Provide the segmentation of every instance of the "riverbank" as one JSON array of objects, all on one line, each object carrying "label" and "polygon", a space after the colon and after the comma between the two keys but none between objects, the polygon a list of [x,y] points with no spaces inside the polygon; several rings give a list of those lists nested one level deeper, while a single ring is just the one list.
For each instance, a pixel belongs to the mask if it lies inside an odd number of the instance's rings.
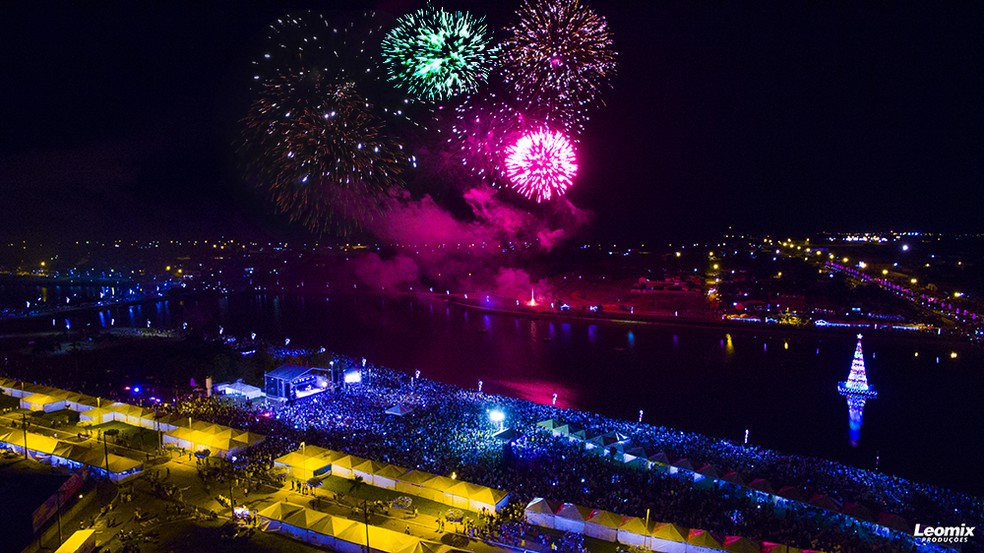
[{"label": "riverbank", "polygon": [[[479,302],[454,295],[443,295],[434,293],[420,295],[434,301],[445,301],[451,305],[477,312],[507,315],[529,319],[555,320],[566,322],[579,322],[606,323],[630,326],[636,325],[669,328],[712,330],[721,330],[727,332],[741,332],[798,335],[828,336],[833,335],[853,335],[858,333],[877,332],[898,336],[911,336],[946,343],[968,343],[959,336],[929,332],[894,329],[887,325],[864,327],[819,327],[812,325],[789,325],[774,323],[759,323],[741,322],[729,319],[711,318],[705,319],[690,317],[598,312],[583,313],[575,311],[563,312],[525,307],[512,308],[506,307],[490,307]],[[418,297],[416,293],[408,293],[407,297]]]}]

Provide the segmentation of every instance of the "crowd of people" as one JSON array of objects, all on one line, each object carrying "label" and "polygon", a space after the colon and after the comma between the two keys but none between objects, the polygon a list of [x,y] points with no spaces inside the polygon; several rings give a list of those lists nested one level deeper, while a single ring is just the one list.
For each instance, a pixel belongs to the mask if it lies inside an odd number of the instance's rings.
[{"label": "crowd of people", "polygon": [[[644,516],[649,509],[651,519],[806,548],[837,550],[844,544],[855,550],[916,550],[910,534],[888,531],[852,517],[801,503],[786,502],[780,507],[737,485],[695,487],[691,473],[633,469],[608,457],[605,448],[587,452],[582,443],[552,434],[536,424],[550,418],[579,425],[596,433],[616,431],[630,437],[627,445],[666,453],[670,459],[687,457],[695,468],[710,462],[722,473],[736,471],[749,480],[763,477],[778,485],[798,486],[807,494],[821,493],[841,502],[861,502],[873,510],[895,513],[926,524],[945,525],[984,519],[984,503],[973,497],[887,475],[819,459],[805,458],[649,425],[609,419],[599,415],[466,390],[379,367],[368,366],[362,382],[289,403],[236,404],[196,397],[183,400],[170,407],[179,413],[268,435],[269,439],[244,455],[268,468],[274,458],[306,442],[383,462],[457,477],[464,480],[509,491],[516,504],[523,505],[534,497],[545,497],[609,510],[623,515]],[[505,412],[506,424],[523,436],[505,447],[492,436],[500,428],[488,417],[491,409]],[[411,411],[403,416],[386,414],[387,409],[399,405]],[[336,365],[357,365],[355,360],[335,358]],[[501,526],[487,526],[487,531],[502,533]]]},{"label": "crowd of people", "polygon": [[[694,468],[712,463],[721,474],[735,470],[747,480],[764,477],[776,486],[795,486],[808,495],[824,494],[839,502],[863,503],[873,512],[890,512],[927,525],[984,525],[984,502],[971,496],[825,460],[795,456],[656,426],[615,420],[593,414],[458,388],[367,364],[361,383],[342,385],[334,390],[291,402],[233,402],[191,395],[157,409],[263,434],[268,439],[238,456],[243,472],[258,479],[273,467],[273,460],[305,442],[382,462],[444,475],[508,491],[513,505],[521,509],[532,498],[541,497],[604,509],[620,514],[668,522],[719,533],[830,551],[915,551],[919,546],[909,533],[894,532],[843,514],[799,502],[774,502],[739,485],[694,486],[693,473],[662,470],[641,470],[612,459],[606,447],[587,451],[583,442],[556,435],[536,424],[548,418],[578,425],[597,434],[614,431],[629,437],[624,446],[665,453],[668,459],[687,458]],[[483,538],[517,542],[538,535],[516,517],[503,516],[488,520],[478,529]],[[488,416],[492,410],[500,410],[520,437],[504,445],[492,436],[501,427]],[[362,367],[358,361],[334,356],[335,367]],[[404,416],[385,413],[393,406],[403,406]]]}]

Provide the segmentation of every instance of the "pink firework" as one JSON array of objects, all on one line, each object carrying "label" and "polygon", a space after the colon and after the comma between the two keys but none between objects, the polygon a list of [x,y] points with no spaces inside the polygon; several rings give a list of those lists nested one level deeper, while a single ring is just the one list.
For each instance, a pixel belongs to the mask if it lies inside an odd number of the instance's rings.
[{"label": "pink firework", "polygon": [[563,195],[571,184],[577,170],[575,154],[570,140],[562,133],[546,129],[542,129],[523,134],[505,153],[505,164],[506,174],[513,189],[526,197],[540,202],[547,201],[554,197]]}]

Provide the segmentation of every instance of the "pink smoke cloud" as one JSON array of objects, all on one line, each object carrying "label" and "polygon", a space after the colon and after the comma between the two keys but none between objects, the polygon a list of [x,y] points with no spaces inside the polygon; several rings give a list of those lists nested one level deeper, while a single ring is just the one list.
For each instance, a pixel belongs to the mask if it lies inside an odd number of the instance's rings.
[{"label": "pink smoke cloud", "polygon": [[408,194],[391,197],[383,214],[369,223],[367,228],[378,238],[386,242],[406,245],[474,243],[506,243],[531,242],[546,250],[550,250],[585,226],[590,221],[590,214],[570,203],[566,198],[558,202],[542,216],[501,201],[496,190],[486,187],[467,190],[462,197],[472,212],[473,220],[461,221],[439,205],[428,194],[418,200],[411,199]]},{"label": "pink smoke cloud", "polygon": [[362,281],[374,287],[393,287],[406,285],[414,279],[422,279],[455,289],[480,289],[507,296],[529,296],[531,286],[545,287],[544,283],[534,283],[526,270],[514,266],[521,260],[526,267],[530,256],[549,252],[573,236],[588,224],[591,218],[590,213],[575,206],[565,198],[546,206],[538,206],[535,212],[504,201],[500,192],[488,187],[478,187],[465,191],[462,197],[470,211],[466,220],[457,218],[428,195],[416,200],[404,193],[390,197],[382,214],[366,224],[367,229],[383,243],[401,246],[400,255],[389,260],[373,255],[360,264],[358,275]]}]

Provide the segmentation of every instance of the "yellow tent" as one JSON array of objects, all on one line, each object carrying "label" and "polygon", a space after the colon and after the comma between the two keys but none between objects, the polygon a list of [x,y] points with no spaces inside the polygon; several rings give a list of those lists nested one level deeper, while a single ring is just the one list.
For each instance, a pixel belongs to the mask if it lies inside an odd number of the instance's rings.
[{"label": "yellow tent", "polygon": [[20,399],[20,407],[23,409],[28,409],[32,411],[46,411],[44,412],[56,411],[64,408],[64,398],[59,398],[48,394],[40,393],[32,393],[25,396]]},{"label": "yellow tent", "polygon": [[352,471],[355,477],[361,477],[364,482],[375,485],[375,473],[382,469],[384,465],[371,460],[362,459],[358,464],[353,463]]},{"label": "yellow tent", "polygon": [[687,539],[689,535],[688,529],[682,527],[671,523],[657,523],[652,529],[650,533],[650,548],[654,550],[666,553],[684,553],[687,549]]},{"label": "yellow tent", "polygon": [[681,526],[671,523],[657,523],[654,527],[651,534],[652,536],[666,540],[682,543],[686,543],[689,535],[689,530]]},{"label": "yellow tent", "polygon": [[618,541],[623,544],[649,547],[650,541],[649,537],[653,527],[652,521],[648,527],[644,520],[637,517],[623,517],[622,523],[618,530],[617,535]]},{"label": "yellow tent", "polygon": [[331,464],[330,459],[320,456],[310,456],[298,451],[294,451],[274,460],[276,464],[289,467],[291,475],[295,478],[303,480],[307,480],[319,475],[330,472]]},{"label": "yellow tent", "polygon": [[[466,482],[460,481],[452,480],[443,493],[451,499],[452,506],[464,509],[470,509],[469,500],[472,494],[477,492],[477,486]],[[440,484],[442,481],[436,481],[435,484]]]},{"label": "yellow tent", "polygon": [[[369,526],[369,544],[372,550],[379,551],[383,553],[396,553],[415,546],[421,540],[413,536],[376,526]],[[366,545],[366,525],[357,522],[352,525],[336,533],[336,549],[343,552],[354,551]]]},{"label": "yellow tent", "polygon": [[248,446],[263,440],[263,436],[258,434],[239,431],[220,425],[198,421],[194,421],[187,426],[178,426],[164,434],[164,441],[182,448],[198,451],[207,449],[217,456],[229,456]]},{"label": "yellow tent", "polygon": [[[51,437],[27,431],[26,435],[27,449],[31,452],[49,455],[53,453],[58,446],[58,440]],[[12,430],[4,433],[0,433],[0,443],[5,443],[10,445],[17,451],[23,454],[25,442],[25,433],[21,430]]]},{"label": "yellow tent", "polygon": [[310,509],[302,508],[285,514],[281,520],[282,526],[282,531],[302,539],[307,540],[310,528],[318,523],[330,518],[329,515]]},{"label": "yellow tent", "polygon": [[505,491],[482,486],[478,486],[470,497],[470,508],[475,511],[481,511],[483,508],[492,512],[496,511],[504,505],[509,494]]},{"label": "yellow tent", "polygon": [[80,394],[74,394],[66,400],[66,407],[79,412],[83,412],[100,406],[102,402],[100,398],[97,397],[79,393]]},{"label": "yellow tent", "polygon": [[607,511],[596,509],[591,512],[584,525],[585,531],[585,535],[608,541],[614,542],[617,536],[617,532],[622,523],[622,517],[614,513]]},{"label": "yellow tent", "polygon": [[166,432],[174,430],[180,427],[190,427],[192,420],[188,417],[172,414],[160,417],[157,421],[160,429]]},{"label": "yellow tent", "polygon": [[416,470],[409,470],[398,479],[396,481],[396,490],[402,493],[413,495],[424,496],[425,492],[424,484],[432,475],[428,473]]},{"label": "yellow tent", "polygon": [[[298,450],[297,451],[308,456],[321,456],[330,458],[339,457],[342,455],[336,451],[313,445],[306,445],[306,446]],[[243,432],[247,434],[249,432]]]},{"label": "yellow tent", "polygon": [[354,479],[355,477],[353,470],[353,466],[361,463],[363,459],[349,455],[343,455],[331,461],[333,475],[348,479]]},{"label": "yellow tent", "polygon": [[408,471],[407,469],[394,465],[386,465],[377,471],[374,477],[374,485],[388,489],[396,489],[397,483]]},{"label": "yellow tent", "polygon": [[282,531],[283,520],[292,514],[305,508],[301,506],[285,502],[278,502],[258,511],[257,516],[265,520],[266,530],[273,531]]},{"label": "yellow tent", "polygon": [[290,514],[303,509],[303,506],[287,502],[276,502],[258,511],[257,515],[263,517],[282,521],[286,517]]},{"label": "yellow tent", "polygon": [[328,536],[335,536],[339,533],[356,524],[356,522],[345,518],[331,516],[327,516],[323,518],[317,519],[309,524],[309,531],[316,532]]}]

